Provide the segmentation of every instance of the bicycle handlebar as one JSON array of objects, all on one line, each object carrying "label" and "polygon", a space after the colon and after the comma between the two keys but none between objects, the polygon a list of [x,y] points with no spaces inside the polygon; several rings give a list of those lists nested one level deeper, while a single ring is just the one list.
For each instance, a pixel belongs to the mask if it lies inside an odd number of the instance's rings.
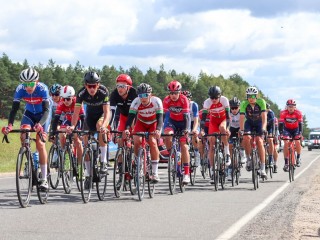
[{"label": "bicycle handlebar", "polygon": [[[24,133],[37,132],[32,129],[14,129],[9,132],[10,133]],[[43,133],[42,135],[43,132],[39,132],[37,133],[39,136],[41,141],[44,143],[46,142],[43,137]],[[5,143],[10,143],[10,142],[7,135],[4,135],[2,142],[2,144],[5,140],[7,142]]]}]

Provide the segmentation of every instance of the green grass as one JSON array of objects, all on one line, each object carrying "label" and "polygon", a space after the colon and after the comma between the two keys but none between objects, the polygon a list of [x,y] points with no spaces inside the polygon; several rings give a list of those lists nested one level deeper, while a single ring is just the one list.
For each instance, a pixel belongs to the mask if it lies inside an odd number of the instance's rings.
[{"label": "green grass", "polygon": [[[0,133],[0,141],[1,139],[0,146],[0,173],[9,172],[15,172],[16,161],[19,150],[21,146],[20,138],[20,134],[16,133],[9,134],[8,136],[10,143],[8,144],[4,141],[2,144],[3,135],[4,134]],[[0,119],[0,128],[1,130],[3,126],[7,126],[7,119]],[[18,129],[20,126],[20,122],[19,120],[15,120],[14,127],[14,129]],[[32,149],[35,149],[35,145],[33,142],[32,147]]]}]

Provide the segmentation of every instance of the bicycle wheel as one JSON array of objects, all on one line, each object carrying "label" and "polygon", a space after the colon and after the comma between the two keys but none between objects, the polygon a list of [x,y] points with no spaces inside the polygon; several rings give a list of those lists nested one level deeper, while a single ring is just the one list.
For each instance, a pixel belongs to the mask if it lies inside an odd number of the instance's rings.
[{"label": "bicycle wheel", "polygon": [[[85,148],[84,151],[82,158],[80,170],[80,179],[81,193],[82,199],[84,203],[88,203],[90,200],[92,190],[93,172],[93,163],[92,165],[93,159],[92,152],[90,148]],[[90,171],[86,170],[85,162],[87,161],[84,161],[89,159],[90,161]]]},{"label": "bicycle wheel", "polygon": [[189,152],[190,156],[190,169],[189,173],[190,177],[190,181],[191,185],[194,185],[195,183],[196,173],[197,167],[195,165],[195,155],[193,150]]},{"label": "bicycle wheel", "polygon": [[153,173],[152,168],[152,166],[151,159],[147,159],[147,175],[146,177],[148,188],[149,197],[152,198],[154,197],[155,189],[155,183],[150,179],[150,175],[151,177]]},{"label": "bicycle wheel", "polygon": [[235,179],[236,184],[239,185],[239,179],[241,175],[241,169],[242,167],[240,159],[241,159],[240,152],[237,148],[236,160],[236,164]]},{"label": "bicycle wheel", "polygon": [[123,164],[124,157],[124,150],[121,146],[120,148],[118,148],[115,158],[114,164],[113,179],[114,193],[117,198],[119,198],[120,197],[123,190],[125,174],[125,164]]},{"label": "bicycle wheel", "polygon": [[252,162],[251,160],[252,181],[254,186],[254,190],[256,190],[258,187],[258,182],[259,180],[258,181],[257,169],[257,165],[256,167],[258,159],[257,158],[257,152],[253,150],[251,154],[251,156]]},{"label": "bicycle wheel", "polygon": [[16,170],[16,187],[18,199],[21,207],[24,208],[28,206],[29,204],[31,194],[32,186],[32,173],[31,156],[30,152],[25,148],[24,147],[20,149],[17,159]]},{"label": "bicycle wheel", "polygon": [[292,155],[292,149],[290,149],[289,152],[289,180],[290,182],[294,181],[294,173],[295,167],[294,168],[295,161],[295,157],[293,153]]},{"label": "bicycle wheel", "polygon": [[206,180],[206,177],[208,173],[208,153],[205,149],[203,156],[203,158],[201,162],[201,174],[204,180],[205,178]]},{"label": "bicycle wheel", "polygon": [[173,195],[175,192],[176,187],[177,173],[177,168],[176,153],[174,149],[172,149],[169,157],[168,164],[168,174],[169,190],[171,195]]},{"label": "bicycle wheel", "polygon": [[136,165],[136,175],[134,176],[137,190],[138,198],[141,202],[144,196],[145,188],[145,176],[144,171],[145,163],[144,165],[145,149],[140,148],[142,149],[139,149]]},{"label": "bicycle wheel", "polygon": [[107,172],[103,173],[101,169],[102,169],[103,165],[104,164],[100,161],[98,161],[97,166],[97,179],[96,184],[97,194],[100,201],[104,200],[106,192],[107,186],[107,177],[108,173]]},{"label": "bicycle wheel", "polygon": [[56,145],[52,145],[49,152],[48,160],[49,170],[48,174],[51,176],[49,178],[50,182],[50,186],[53,188],[51,189],[56,189],[59,183],[60,175],[60,169],[61,157],[59,153],[58,148]]},{"label": "bicycle wheel", "polygon": [[238,163],[237,154],[238,152],[236,148],[234,146],[232,150],[231,168],[231,179],[232,187],[234,187],[234,184],[236,180],[236,175]]},{"label": "bicycle wheel", "polygon": [[217,149],[215,152],[214,159],[214,163],[212,168],[213,172],[212,170],[212,176],[214,183],[213,182],[215,190],[216,191],[218,191],[219,177],[219,165],[218,163],[220,162],[219,153]]},{"label": "bicycle wheel", "polygon": [[[37,184],[36,185],[38,198],[41,204],[43,204],[47,203],[49,192],[49,187],[45,190],[41,188],[40,187],[39,183],[42,178],[41,168],[40,167],[40,163],[37,170],[36,168],[33,173],[33,177],[34,177]],[[47,179],[46,179],[49,184],[49,174],[47,174]],[[47,163],[47,170],[49,173],[49,166]]]},{"label": "bicycle wheel", "polygon": [[219,155],[220,160],[219,165],[219,181],[221,185],[221,188],[224,189],[225,180],[226,176],[226,169],[227,171],[225,164],[225,157],[223,153],[223,152],[220,151]]},{"label": "bicycle wheel", "polygon": [[136,161],[134,159],[133,148],[129,148],[131,149],[127,150],[126,159],[126,168],[125,182],[128,183],[129,187],[129,188],[131,195],[135,195],[137,190],[136,191],[136,187],[134,179],[133,179],[135,175],[136,170],[134,162]]},{"label": "bicycle wheel", "polygon": [[73,169],[72,167],[73,155],[71,152],[70,148],[69,148],[62,152],[62,180],[63,186],[65,193],[70,194],[71,190],[72,190],[73,178]]}]

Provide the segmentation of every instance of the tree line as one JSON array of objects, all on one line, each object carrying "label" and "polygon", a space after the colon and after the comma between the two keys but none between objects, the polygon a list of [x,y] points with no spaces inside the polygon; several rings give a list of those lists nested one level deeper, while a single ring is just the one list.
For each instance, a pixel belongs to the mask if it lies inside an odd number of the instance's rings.
[{"label": "tree line", "polygon": [[[230,99],[235,96],[241,100],[245,100],[245,91],[249,84],[240,75],[236,73],[226,78],[221,75],[216,76],[202,72],[196,77],[185,73],[177,73],[174,69],[165,71],[164,65],[159,66],[158,70],[150,68],[144,74],[138,67],[134,66],[126,70],[121,67],[109,66],[105,65],[100,69],[90,67],[86,68],[78,61],[73,67],[71,64],[67,67],[63,67],[55,62],[53,59],[50,59],[46,65],[40,63],[35,66],[30,66],[27,60],[24,60],[23,63],[14,63],[4,52],[0,60],[0,80],[1,84],[0,91],[0,118],[7,118],[11,109],[14,92],[18,84],[20,84],[19,75],[22,70],[29,67],[33,67],[40,73],[40,81],[44,83],[49,87],[55,83],[63,85],[70,85],[74,87],[77,92],[83,85],[83,76],[86,71],[95,71],[101,75],[101,83],[107,87],[111,92],[115,87],[115,80],[118,75],[122,73],[126,73],[132,78],[134,87],[138,86],[142,82],[150,84],[152,86],[154,94],[162,99],[167,95],[166,87],[169,82],[175,79],[182,83],[183,89],[191,91],[193,100],[198,103],[200,108],[205,99],[208,98],[208,90],[210,86],[219,86],[222,90],[223,95]],[[259,89],[260,97],[265,99],[270,105],[276,116],[279,117],[280,110],[279,106],[270,99]],[[307,136],[309,132],[306,116],[304,116],[304,136]],[[22,111],[19,111],[17,117],[21,119]]]}]

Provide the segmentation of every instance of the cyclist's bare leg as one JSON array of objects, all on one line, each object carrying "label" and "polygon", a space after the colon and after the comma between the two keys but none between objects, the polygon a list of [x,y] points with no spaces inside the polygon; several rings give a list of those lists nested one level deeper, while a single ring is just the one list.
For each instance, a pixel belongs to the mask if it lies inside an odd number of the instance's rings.
[{"label": "cyclist's bare leg", "polygon": [[77,158],[78,164],[81,164],[81,158],[83,154],[83,146],[81,141],[77,134],[75,134],[74,137],[74,142],[77,153]]},{"label": "cyclist's bare leg", "polygon": [[[157,176],[158,174],[158,165],[160,157],[159,153],[159,149],[157,144],[157,140],[155,136],[151,135],[150,134],[149,139],[150,153],[151,157],[152,169],[153,174]],[[159,180],[159,179],[160,178],[156,179]]]},{"label": "cyclist's bare leg", "polygon": [[39,153],[39,160],[41,168],[42,175],[42,179],[45,180],[47,177],[47,152],[45,147],[45,143],[42,142],[39,135],[37,133],[36,136],[36,148]]},{"label": "cyclist's bare leg", "polygon": [[141,145],[142,139],[142,137],[138,136],[133,136],[134,144],[134,154],[136,158],[138,156],[138,152]]},{"label": "cyclist's bare leg", "polygon": [[[168,151],[170,152],[170,151],[172,147],[172,137],[170,136],[166,136],[168,137],[164,137],[164,142]],[[165,129],[164,134],[172,134],[175,132],[171,129],[170,130],[166,130]]]},{"label": "cyclist's bare leg", "polygon": [[214,151],[215,137],[211,137],[213,136],[209,137],[209,155],[208,153],[210,161],[210,166],[213,167],[214,163]]}]

